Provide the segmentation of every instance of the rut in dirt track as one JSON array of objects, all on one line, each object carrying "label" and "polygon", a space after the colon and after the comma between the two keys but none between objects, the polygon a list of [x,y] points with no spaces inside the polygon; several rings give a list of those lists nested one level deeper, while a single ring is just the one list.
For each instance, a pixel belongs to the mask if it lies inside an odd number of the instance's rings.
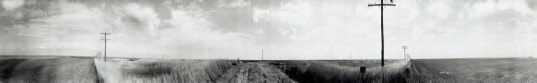
[{"label": "rut in dirt track", "polygon": [[409,78],[410,82],[417,82],[421,83],[426,82],[453,82],[455,81],[451,81],[449,80],[453,80],[454,77],[449,75],[441,74],[438,73],[442,72],[442,68],[438,68],[433,64],[429,64],[429,62],[420,60],[412,60],[412,67],[408,70],[410,70],[411,74]]},{"label": "rut in dirt track", "polygon": [[278,69],[274,67],[270,66],[266,63],[260,62],[251,62],[253,63],[249,63],[239,64],[231,68],[223,74],[221,78],[216,81],[218,82],[239,83],[296,83],[288,77],[282,72]]}]

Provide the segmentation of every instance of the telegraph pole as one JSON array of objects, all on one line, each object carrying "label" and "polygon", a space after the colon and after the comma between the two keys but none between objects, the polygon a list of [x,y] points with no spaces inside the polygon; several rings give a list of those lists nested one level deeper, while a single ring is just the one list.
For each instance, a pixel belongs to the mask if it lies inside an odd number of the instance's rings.
[{"label": "telegraph pole", "polygon": [[393,5],[393,0],[391,0],[392,3],[384,3],[384,0],[381,0],[381,3],[379,4],[374,3],[376,4],[368,4],[368,7],[375,6],[380,6],[381,12],[381,47],[382,45],[381,50],[381,66],[384,66],[384,41],[383,26],[383,11],[385,6],[395,6],[395,5],[394,3]]},{"label": "telegraph pole", "polygon": [[111,33],[103,32],[105,33],[99,33],[104,35],[104,39],[100,39],[103,40],[104,40],[104,61],[106,61],[106,53],[107,55],[106,48],[106,44],[107,40],[111,40],[109,39],[107,39],[107,35],[111,35]]},{"label": "telegraph pole", "polygon": [[403,53],[404,56],[405,61],[407,58],[406,53],[406,49],[408,49],[408,46],[403,46],[402,48],[404,51],[404,55]]},{"label": "telegraph pole", "polygon": [[96,56],[97,59],[100,59],[101,55],[100,57],[101,53],[102,52],[98,52]]},{"label": "telegraph pole", "polygon": [[383,11],[385,6],[395,6],[395,4],[393,4],[393,0],[390,0],[391,3],[384,3],[384,0],[381,0],[381,3],[379,4],[368,4],[368,7],[375,6],[379,6],[381,10],[381,62],[382,78],[382,82],[384,82],[384,73],[383,66],[385,65],[384,62],[384,40],[383,25]]},{"label": "telegraph pole", "polygon": [[405,54],[408,56],[405,56],[409,59],[411,59],[410,55],[409,54]]}]

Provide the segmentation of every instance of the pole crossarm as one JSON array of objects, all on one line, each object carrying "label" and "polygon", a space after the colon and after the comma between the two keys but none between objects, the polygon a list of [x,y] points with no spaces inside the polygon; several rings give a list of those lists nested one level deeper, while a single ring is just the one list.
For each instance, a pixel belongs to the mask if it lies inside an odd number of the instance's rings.
[{"label": "pole crossarm", "polygon": [[374,6],[396,6],[396,4],[368,4],[369,7]]},{"label": "pole crossarm", "polygon": [[107,35],[111,35],[111,33],[104,32],[106,33],[99,33],[102,34]]}]

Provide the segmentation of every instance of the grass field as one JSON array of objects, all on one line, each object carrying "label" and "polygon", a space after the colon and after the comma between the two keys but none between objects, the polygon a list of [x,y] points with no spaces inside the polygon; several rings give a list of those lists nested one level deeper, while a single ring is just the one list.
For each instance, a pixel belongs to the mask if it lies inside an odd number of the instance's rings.
[{"label": "grass field", "polygon": [[450,83],[454,82],[469,83],[518,83],[536,83],[537,75],[537,60],[533,59],[503,58],[505,59],[432,59],[412,60],[412,70],[412,79],[417,82],[446,82]]},{"label": "grass field", "polygon": [[[357,61],[339,60],[322,60],[320,61],[280,61],[270,62],[274,65],[278,67],[285,72],[288,76],[296,81],[304,83],[325,83],[336,82],[340,83],[359,82],[365,82],[370,83],[372,82],[377,83],[384,81],[380,78],[385,78],[384,82],[392,83],[399,83],[406,82],[403,71],[407,66],[408,61],[404,60],[387,60],[386,63],[387,65],[383,68],[380,67],[380,60],[361,60]],[[366,72],[363,77],[359,70],[359,66],[363,66],[367,67]],[[385,71],[382,74],[382,68]]]},{"label": "grass field", "polygon": [[218,60],[173,60],[151,59],[123,59],[118,58],[114,59],[110,59],[105,62],[102,60],[96,60],[95,63],[100,76],[108,83],[117,83],[121,82],[132,83],[145,83],[150,82],[163,83],[190,82],[214,82],[218,77],[221,74],[232,66],[232,63]]},{"label": "grass field", "polygon": [[[380,80],[381,74],[380,66],[374,66],[380,64],[380,60],[347,61],[340,60],[340,61],[332,60],[334,61],[267,61],[245,60],[241,61],[229,60],[184,60],[150,59],[125,59],[117,58],[115,59],[111,59],[105,62],[101,60],[96,60],[96,66],[100,76],[107,82],[113,83],[122,82],[155,82],[159,83],[166,82],[204,82],[249,83],[254,83],[265,82],[272,83],[276,82],[287,83],[302,82],[306,83],[317,82],[361,82],[358,66],[365,66],[370,67],[369,72],[365,74],[365,82],[383,82]],[[387,64],[384,68],[386,72],[385,74],[386,82],[396,82],[405,81],[401,74],[402,74],[401,70],[406,66],[407,60],[388,60]]]},{"label": "grass field", "polygon": [[243,82],[247,83],[258,82],[294,82],[282,73],[278,73],[280,70],[263,63],[243,63],[242,61],[222,60],[174,60],[152,59],[123,59],[117,58],[115,59],[111,59],[105,62],[102,60],[96,60],[97,69],[100,75],[106,82],[111,83],[125,82],[130,83],[145,83],[149,82],[164,83],[175,83],[179,82],[188,83],[196,82],[197,83],[202,82],[235,83],[239,83]]},{"label": "grass field", "polygon": [[76,57],[0,57],[0,83],[95,83],[99,81],[92,58]]},{"label": "grass field", "polygon": [[[357,82],[378,83],[382,82],[393,83],[451,83],[455,82],[462,83],[495,83],[499,82],[504,83],[534,83],[537,76],[537,64],[536,59],[435,59],[396,60],[386,60],[386,67],[379,67],[380,60],[262,60],[243,60],[239,61],[235,60],[193,60],[171,59],[145,59],[123,58],[109,58],[106,62],[101,59],[95,59],[87,57],[0,57],[0,83],[103,83],[193,83],[290,83],[321,83],[332,82],[342,83]],[[367,67],[367,71],[363,77],[359,70],[360,65]]]}]

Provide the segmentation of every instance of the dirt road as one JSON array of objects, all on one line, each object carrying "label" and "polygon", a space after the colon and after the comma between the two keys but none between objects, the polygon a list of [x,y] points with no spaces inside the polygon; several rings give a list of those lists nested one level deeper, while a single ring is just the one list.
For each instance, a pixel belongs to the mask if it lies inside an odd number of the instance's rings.
[{"label": "dirt road", "polygon": [[248,62],[250,63],[245,63],[239,64],[236,66],[227,71],[226,72],[222,77],[222,78],[218,80],[218,82],[237,83],[295,83],[282,72],[278,69],[274,67],[268,65],[267,63],[263,62]]}]

